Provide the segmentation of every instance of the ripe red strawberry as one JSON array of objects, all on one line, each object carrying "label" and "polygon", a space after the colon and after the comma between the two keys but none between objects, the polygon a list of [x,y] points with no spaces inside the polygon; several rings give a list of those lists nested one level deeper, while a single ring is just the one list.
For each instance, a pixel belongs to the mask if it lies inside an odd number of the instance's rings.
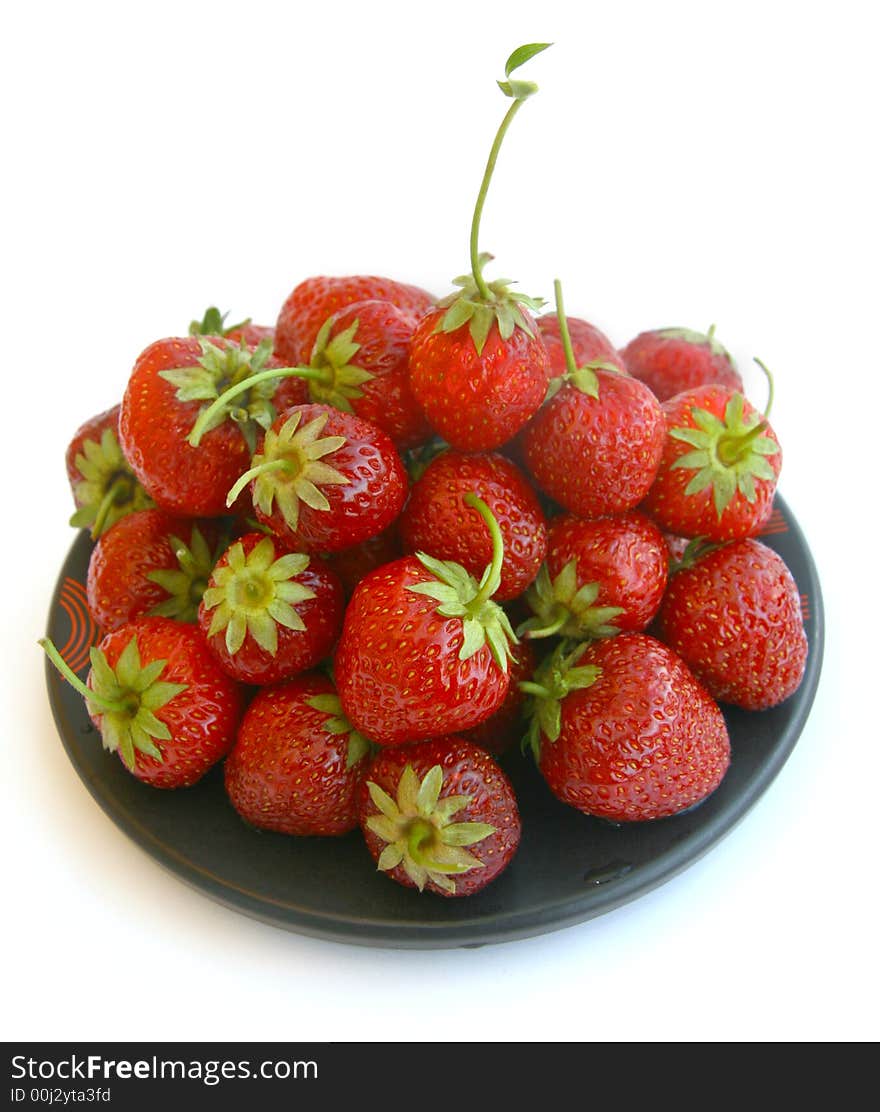
[{"label": "ripe red strawberry", "polygon": [[[503,94],[513,100],[496,135],[476,203],[471,226],[470,245],[471,273],[454,280],[461,289],[424,316],[414,334],[410,351],[411,388],[434,430],[454,448],[464,451],[487,451],[508,442],[538,409],[545,395],[551,374],[548,353],[530,311],[540,307],[541,302],[511,291],[508,279],[487,283],[482,270],[491,256],[478,252],[478,236],[483,207],[500,145],[513,118],[526,99],[538,90],[534,84],[517,80],[498,82]],[[515,50],[504,68],[507,76],[550,44],[529,44]]]},{"label": "ripe red strawberry", "polygon": [[200,601],[217,558],[221,532],[215,520],[200,521],[178,518],[156,508],[135,511],[123,517],[99,539],[90,557],[87,580],[87,597],[90,614],[105,632],[144,614],[158,615],[194,623]]},{"label": "ripe red strawberry", "polygon": [[[647,494],[657,472],[663,448],[665,428],[660,404],[644,383],[600,365],[577,367],[569,352],[566,372],[561,384],[522,433],[519,446],[525,466],[543,492],[573,514],[587,519],[625,512],[636,507]],[[558,318],[564,335],[567,331],[559,281],[555,285]]]},{"label": "ripe red strawberry", "polygon": [[715,337],[713,325],[706,334],[682,328],[669,328],[642,332],[623,349],[622,356],[630,373],[647,384],[659,400],[663,401],[685,390],[704,385],[719,384],[740,391],[744,390],[742,379],[731,356]]},{"label": "ripe red strawberry", "polygon": [[686,553],[683,565],[672,575],[658,616],[657,635],[671,646],[684,660],[717,700],[759,711],[779,704],[796,691],[803,678],[808,652],[798,589],[789,568],[777,553],[756,539],[743,539],[698,553]]},{"label": "ripe red strawberry", "polygon": [[274,326],[255,325],[249,317],[233,325],[226,325],[226,313],[221,314],[216,307],[210,307],[206,311],[201,321],[191,321],[188,335],[197,336],[219,336],[237,344],[243,342],[249,347],[255,347],[267,340],[272,344],[275,332]]},{"label": "ripe red strawberry", "polygon": [[407,477],[401,459],[389,437],[374,425],[330,406],[307,404],[286,409],[270,428],[249,469],[238,478],[229,496],[230,505],[249,482],[256,516],[291,548],[329,553],[346,549],[380,533],[398,517],[407,496]]},{"label": "ripe red strawberry", "polygon": [[525,640],[511,646],[509,665],[509,685],[507,695],[498,710],[480,724],[468,730],[459,732],[461,737],[481,747],[498,758],[521,740],[523,733],[523,715],[526,696],[519,686],[520,682],[531,680],[537,661],[532,644]]},{"label": "ripe red strawberry", "polygon": [[[120,441],[125,457],[149,494],[161,508],[186,516],[217,516],[227,513],[226,494],[250,461],[259,429],[266,428],[275,420],[277,381],[260,382],[206,419],[199,416],[230,387],[266,368],[273,369],[281,364],[271,358],[269,344],[253,349],[219,338],[167,338],[153,343],[138,357],[123,399],[119,423]],[[281,406],[302,395],[305,388],[297,379],[285,379],[285,394],[277,394]],[[193,432],[199,420],[198,435]]]},{"label": "ripe red strawberry", "polygon": [[[607,336],[587,321],[569,315],[567,322],[575,363],[579,367],[589,364],[604,363],[614,366],[623,373],[628,373],[624,360]],[[568,371],[558,316],[555,312],[539,316],[536,322],[548,352],[553,377],[563,375]]]},{"label": "ripe red strawberry", "polygon": [[738,392],[714,384],[685,391],[663,403],[667,431],[659,470],[642,508],[652,516],[664,531],[687,537],[702,537],[715,541],[736,539],[756,533],[769,516],[782,463],[781,447],[768,421]]},{"label": "ripe red strawberry", "polygon": [[415,326],[415,316],[387,301],[369,300],[356,302],[336,312],[324,322],[315,340],[309,365],[313,375],[307,381],[310,401],[332,406],[365,419],[385,431],[400,450],[420,445],[431,436],[431,429],[410,388],[409,375],[409,345]]},{"label": "ripe red strawberry", "polygon": [[341,277],[316,276],[308,279],[296,286],[283,305],[276,325],[275,336],[275,351],[278,356],[292,365],[309,364],[315,342],[322,327],[331,315],[354,303],[369,300],[389,302],[415,320],[433,305],[433,296],[420,288],[383,277],[358,275]]},{"label": "ripe red strawberry", "polygon": [[89,419],[75,433],[66,450],[66,470],[77,509],[70,519],[71,526],[89,529],[94,540],[128,513],[151,506],[152,501],[142,487],[120,449],[118,437],[118,421],[120,409],[118,405]]},{"label": "ripe red strawberry", "polygon": [[481,748],[455,736],[436,740],[428,740],[396,750],[382,750],[370,764],[360,790],[360,821],[368,849],[382,871],[398,883],[449,897],[467,896],[487,886],[510,864],[521,838],[521,823],[513,787],[494,759]]},{"label": "ripe red strawberry", "polygon": [[347,723],[331,680],[321,673],[312,672],[277,685],[261,688],[252,700],[241,723],[236,741],[224,764],[225,789],[236,811],[251,825],[289,835],[339,836],[358,826],[357,793],[369,760],[370,744]]},{"label": "ripe red strawberry", "polygon": [[211,654],[198,627],[162,617],[141,617],[108,633],[91,653],[91,667],[86,686],[68,667],[49,640],[39,642],[67,680],[85,696],[89,714],[101,734],[104,748],[118,753],[125,766],[138,779],[159,788],[177,788],[192,785],[230,751],[243,709],[243,689],[223,672]]},{"label": "ripe red strawberry", "polygon": [[564,642],[539,669],[532,682],[527,684],[532,722],[529,737],[540,771],[558,799],[587,814],[619,822],[646,821],[673,815],[701,802],[718,787],[730,763],[730,744],[725,722],[719,707],[679,657],[665,645],[645,633],[622,634],[568,651]]},{"label": "ripe red strawberry", "polygon": [[508,690],[509,642],[515,639],[505,612],[491,599],[499,583],[503,545],[500,532],[485,503],[472,499],[493,532],[493,558],[479,584],[462,567],[424,555],[404,557],[371,573],[359,583],[349,603],[334,662],[334,675],[345,713],[358,730],[380,745],[395,745],[470,729],[499,709]]},{"label": "ripe red strawberry", "polygon": [[549,528],[547,560],[525,596],[534,615],[519,628],[518,633],[535,639],[555,635],[580,640],[645,629],[656,614],[666,586],[669,560],[667,547],[661,531],[645,515],[632,511],[625,514],[585,521],[568,514],[555,518]]},{"label": "ripe red strawberry", "polygon": [[275,538],[259,533],[249,533],[236,540],[220,558],[212,573],[199,608],[198,619],[209,646],[226,673],[247,684],[272,684],[312,668],[328,656],[340,631],[344,610],[344,592],[338,577],[317,558],[291,551]]},{"label": "ripe red strawberry", "polygon": [[511,599],[521,594],[535,578],[546,552],[546,524],[538,499],[523,475],[513,463],[499,454],[465,454],[448,450],[435,457],[412,487],[409,500],[400,519],[401,536],[406,552],[427,552],[438,559],[456,562],[478,578],[492,557],[492,539],[488,528],[478,514],[465,503],[465,496],[472,491],[485,501],[499,525],[504,543],[504,557],[501,570],[501,583],[494,597],[499,601]]}]

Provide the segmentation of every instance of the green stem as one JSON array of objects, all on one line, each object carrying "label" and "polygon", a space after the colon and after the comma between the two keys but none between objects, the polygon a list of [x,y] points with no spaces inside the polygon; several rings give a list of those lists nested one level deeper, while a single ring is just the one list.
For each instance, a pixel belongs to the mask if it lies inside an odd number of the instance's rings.
[{"label": "green stem", "polygon": [[306,367],[288,367],[286,368],[271,368],[253,375],[229,387],[206,408],[201,411],[188,437],[189,444],[193,447],[198,447],[205,430],[214,417],[228,406],[228,403],[241,394],[263,382],[288,377],[296,377],[308,379],[323,379],[324,371]]},{"label": "green stem", "polygon": [[566,368],[569,374],[574,374],[577,368],[569,331],[563,301],[561,283],[557,278],[554,282],[554,294],[561,339],[565,356]]},{"label": "green stem", "polygon": [[504,548],[503,538],[497,521],[487,504],[474,493],[470,492],[464,495],[464,503],[479,513],[489,530],[492,542],[492,559],[488,569],[488,574],[484,573],[482,584],[478,593],[469,605],[475,614],[495,593],[500,585]]},{"label": "green stem", "polygon": [[551,697],[551,693],[548,689],[541,685],[530,681],[520,681],[518,684],[519,690],[525,694],[544,699]]},{"label": "green stem", "polygon": [[240,476],[228,493],[226,502],[227,506],[232,506],[235,501],[246,485],[255,478],[264,473],[279,470],[293,470],[294,466],[290,460],[285,459],[267,460],[251,468]]},{"label": "green stem", "polygon": [[507,111],[495,137],[486,166],[472,219],[470,238],[470,257],[473,276],[480,298],[487,301],[492,300],[492,294],[482,274],[482,263],[479,257],[478,240],[481,217],[489,186],[503,139],[516,113],[524,100],[516,98]]},{"label": "green stem", "polygon": [[131,488],[132,478],[120,475],[115,478],[105,493],[97,510],[95,519],[90,532],[91,538],[95,541],[102,533],[110,511],[117,501],[117,496],[124,491]]},{"label": "green stem", "polygon": [[768,399],[764,411],[764,417],[769,418],[774,398],[774,380],[772,374],[763,362],[755,356],[754,360],[764,373],[768,381],[769,390],[768,395]]},{"label": "green stem", "polygon": [[42,647],[53,664],[70,685],[90,702],[105,711],[123,713],[130,709],[127,701],[112,701],[98,695],[75,674],[49,638],[43,638],[37,643]]},{"label": "green stem", "polygon": [[718,443],[717,450],[718,459],[725,465],[731,466],[747,456],[751,448],[752,443],[766,431],[767,423],[766,418],[744,435],[727,439],[721,438]]},{"label": "green stem", "polygon": [[542,639],[555,635],[566,623],[570,616],[569,610],[565,607],[558,607],[559,613],[555,620],[550,624],[544,627],[527,629],[524,635],[527,639]]}]

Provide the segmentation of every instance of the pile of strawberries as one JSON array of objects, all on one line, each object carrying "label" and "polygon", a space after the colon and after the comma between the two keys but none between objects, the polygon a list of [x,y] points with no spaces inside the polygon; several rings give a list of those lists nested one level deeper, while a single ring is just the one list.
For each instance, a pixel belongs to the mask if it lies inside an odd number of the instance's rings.
[{"label": "pile of strawberries", "polygon": [[745,399],[740,373],[715,337],[675,328],[643,332],[620,352],[591,323],[566,316],[557,282],[555,312],[482,273],[490,258],[477,250],[480,217],[501,139],[534,86],[510,75],[546,44],[531,44],[511,54],[501,89],[511,102],[492,149],[471,228],[471,270],[441,302],[417,287],[378,277],[312,277],[295,286],[273,327],[226,323],[214,308],[183,337],[159,339],[138,356],[119,405],[82,425],[67,449],[67,468],[77,508],[72,521],[95,538],[86,584],[89,608],[103,634],[84,684],[45,640],[50,657],[82,694],[105,743],[142,782],[164,789],[192,785],[221,760],[230,804],[253,826],[294,836],[343,835],[359,827],[379,870],[402,884],[450,897],[483,888],[508,865],[520,841],[522,820],[500,757],[521,743],[554,795],[580,811],[618,823],[660,819],[697,805],[718,787],[730,763],[730,741],[719,701],[756,711],[776,705],[796,691],[805,671],[807,645],[795,582],[779,555],[754,538],[770,515],[782,452],[767,416]]}]

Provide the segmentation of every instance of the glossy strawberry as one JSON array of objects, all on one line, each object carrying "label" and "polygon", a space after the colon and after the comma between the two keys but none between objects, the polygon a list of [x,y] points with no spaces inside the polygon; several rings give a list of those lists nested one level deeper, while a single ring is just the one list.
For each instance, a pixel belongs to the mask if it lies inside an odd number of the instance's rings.
[{"label": "glossy strawberry", "polygon": [[549,528],[547,560],[525,596],[534,615],[519,628],[519,634],[532,638],[560,635],[569,639],[583,640],[645,629],[656,614],[666,586],[669,558],[664,536],[652,521],[635,510],[621,515],[584,521],[570,514],[554,518]]},{"label": "glossy strawberry", "polygon": [[538,499],[525,477],[513,463],[497,453],[471,454],[448,451],[433,458],[411,490],[409,500],[400,520],[400,531],[405,550],[409,552],[427,552],[438,559],[455,561],[477,578],[492,558],[492,540],[489,530],[479,515],[465,503],[465,495],[474,491],[489,506],[500,528],[504,544],[504,557],[501,569],[501,583],[494,597],[500,601],[514,598],[522,593],[535,578],[546,551],[546,524]]},{"label": "glossy strawberry", "polygon": [[754,539],[743,539],[685,556],[683,564],[672,576],[658,616],[657,635],[671,646],[685,661],[716,699],[754,711],[778,705],[798,690],[804,674],[808,652],[798,588],[786,563],[774,550]]},{"label": "glossy strawberry", "polygon": [[91,667],[86,686],[71,672],[49,641],[40,642],[67,680],[86,697],[88,712],[101,734],[104,748],[115,752],[136,778],[161,789],[191,786],[229,752],[243,711],[243,689],[224,673],[212,656],[198,627],[162,617],[140,617],[108,633],[91,653]]},{"label": "glossy strawberry", "polygon": [[683,328],[668,328],[642,332],[623,349],[622,355],[626,367],[632,375],[645,382],[661,402],[685,390],[714,383],[740,391],[744,390],[742,379],[731,356],[714,336],[714,324],[706,334]]},{"label": "glossy strawberry", "polygon": [[409,378],[409,345],[415,326],[415,317],[388,301],[370,300],[357,302],[333,314],[322,326],[315,340],[309,365],[312,375],[307,381],[309,397],[315,403],[330,405],[363,418],[385,431],[400,450],[420,445],[431,436],[431,429],[411,390]]},{"label": "glossy strawberry", "polygon": [[647,635],[631,632],[568,650],[564,642],[542,666],[529,685],[531,724],[529,738],[542,775],[557,798],[585,813],[618,822],[647,821],[679,813],[702,801],[718,787],[730,763],[730,744],[725,721],[717,704],[672,649]]},{"label": "glossy strawberry", "polygon": [[[627,368],[621,355],[605,334],[585,320],[569,316],[567,322],[575,362],[578,367],[593,363],[607,363],[627,374]],[[567,372],[566,356],[557,313],[549,313],[538,317],[536,322],[548,352],[553,377],[563,375]]]},{"label": "glossy strawberry", "polygon": [[756,533],[770,515],[782,459],[781,447],[765,416],[755,409],[740,392],[711,384],[683,392],[663,403],[667,433],[656,478],[642,505],[664,531],[686,537],[702,537],[715,541],[736,539]]},{"label": "glossy strawberry", "polygon": [[369,766],[360,790],[360,821],[368,849],[382,872],[402,885],[448,897],[469,896],[493,881],[510,863],[520,842],[521,824],[515,795],[510,782],[489,753],[458,737],[445,737],[379,753]]},{"label": "glossy strawberry", "polygon": [[566,374],[554,380],[546,402],[518,439],[517,453],[543,493],[574,515],[587,519],[633,510],[644,499],[655,477],[663,448],[665,429],[661,407],[649,389],[636,380],[600,363],[577,367],[570,344],[560,281],[554,283],[558,319],[566,353]]},{"label": "glossy strawberry", "polygon": [[[269,347],[251,349],[220,338],[191,337],[165,339],[153,343],[138,357],[123,399],[119,425],[122,450],[145,489],[162,509],[187,516],[217,516],[227,513],[226,494],[249,463],[260,430],[269,426],[277,414],[273,399],[278,381],[262,382],[209,415],[207,411],[230,386],[248,379],[263,368],[275,369],[278,364],[270,358]],[[302,396],[303,387],[299,382],[294,389]],[[284,405],[291,395],[284,395]]]},{"label": "glossy strawberry", "polygon": [[344,609],[344,592],[338,577],[317,558],[291,551],[275,538],[259,533],[249,533],[236,540],[224,553],[213,570],[199,608],[198,621],[217,660],[229,675],[248,684],[273,684],[311,668],[328,656],[340,631]]},{"label": "glossy strawberry", "polygon": [[342,634],[335,654],[334,675],[346,715],[356,728],[381,745],[396,745],[468,729],[487,718],[500,707],[508,690],[509,643],[515,639],[505,612],[491,599],[499,583],[503,546],[500,532],[486,505],[475,497],[471,504],[478,507],[493,532],[493,559],[479,583],[457,564],[441,562],[426,555],[404,557],[369,574],[357,586],[347,608]]},{"label": "glossy strawberry", "polygon": [[322,673],[311,672],[280,684],[261,688],[250,703],[223,769],[228,797],[240,816],[253,826],[290,835],[339,836],[357,827],[358,790],[368,763],[370,744],[350,726],[342,713],[339,699],[331,680]]},{"label": "glossy strawberry", "polygon": [[510,78],[513,72],[550,44],[529,44],[515,50],[508,59],[500,89],[512,101],[496,135],[476,203],[471,225],[470,244],[471,273],[454,280],[460,291],[446,298],[420,321],[409,350],[412,389],[434,430],[453,447],[462,451],[487,451],[508,442],[536,411],[545,395],[550,377],[550,363],[545,345],[529,310],[539,309],[541,302],[511,290],[508,279],[488,283],[482,271],[490,256],[479,251],[478,242],[482,211],[500,146],[513,118],[527,98],[537,91],[537,85]]},{"label": "glossy strawberry", "polygon": [[122,518],[98,540],[90,557],[87,579],[87,597],[90,614],[105,632],[144,614],[158,615],[195,623],[200,601],[217,557],[221,530],[215,520],[181,519],[156,508],[135,511]]},{"label": "glossy strawberry", "polygon": [[240,476],[228,496],[231,503],[249,483],[256,517],[293,549],[328,553],[344,550],[382,532],[397,519],[407,496],[407,476],[399,455],[387,434],[370,423],[329,406],[308,404],[289,408],[272,425],[246,473]]},{"label": "glossy strawberry", "polygon": [[308,364],[311,359],[315,342],[322,327],[330,316],[357,302],[376,300],[391,303],[411,318],[417,319],[433,305],[433,297],[423,289],[384,277],[359,275],[339,277],[317,276],[309,278],[295,287],[283,305],[276,324],[275,337],[275,353],[291,365]]},{"label": "glossy strawberry", "polygon": [[128,513],[151,506],[152,501],[137,479],[119,446],[118,423],[120,409],[118,405],[91,418],[78,428],[67,448],[65,458],[67,474],[76,507],[69,523],[75,527],[89,529],[94,540]]}]

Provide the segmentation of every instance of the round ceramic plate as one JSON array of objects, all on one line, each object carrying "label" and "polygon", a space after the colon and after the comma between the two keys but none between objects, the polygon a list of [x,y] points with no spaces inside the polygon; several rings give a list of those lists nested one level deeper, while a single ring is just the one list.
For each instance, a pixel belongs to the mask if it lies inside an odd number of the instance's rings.
[{"label": "round ceramic plate", "polygon": [[[500,878],[481,892],[465,899],[446,899],[406,889],[377,873],[358,831],[340,839],[295,838],[254,830],[243,823],[226,799],[220,767],[190,789],[167,793],[142,784],[128,773],[117,756],[104,751],[81,698],[47,662],[48,693],[63,744],[84,785],[116,825],[151,856],[185,882],[234,910],[292,931],[345,942],[388,947],[428,948],[483,945],[543,933],[598,916],[662,884],[714,846],[745,814],[773,780],[794,747],[808,715],[819,679],[823,640],[823,616],[819,582],[803,534],[780,498],[762,538],[783,556],[799,585],[810,648],[807,671],[799,691],[782,706],[756,714],[725,707],[733,753],[731,766],[719,789],[699,807],[680,815],[650,823],[616,826],[585,816],[555,800],[530,759],[513,752],[503,762],[516,788],[523,820],[523,837],[516,859]],[[88,649],[98,638],[85,604],[85,582],[91,543],[82,533],[73,545],[59,577],[50,612],[48,634],[74,669],[84,676],[88,669]]]}]

